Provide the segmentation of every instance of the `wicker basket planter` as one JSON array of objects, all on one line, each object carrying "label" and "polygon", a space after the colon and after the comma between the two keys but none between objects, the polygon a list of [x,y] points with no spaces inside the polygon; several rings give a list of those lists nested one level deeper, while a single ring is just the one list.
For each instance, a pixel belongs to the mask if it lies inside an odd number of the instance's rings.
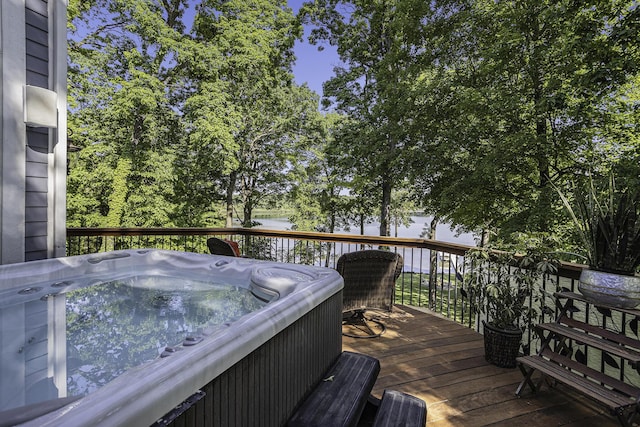
[{"label": "wicker basket planter", "polygon": [[507,368],[516,368],[516,359],[518,356],[523,332],[519,329],[504,330],[496,328],[489,324],[483,321],[484,333],[485,359],[490,363],[497,366]]}]

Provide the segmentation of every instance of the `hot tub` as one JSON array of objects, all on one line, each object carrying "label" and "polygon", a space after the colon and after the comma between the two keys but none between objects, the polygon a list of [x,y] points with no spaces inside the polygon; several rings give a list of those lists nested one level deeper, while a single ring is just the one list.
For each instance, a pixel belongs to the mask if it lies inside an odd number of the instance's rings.
[{"label": "hot tub", "polygon": [[191,253],[156,250],[132,250],[54,259],[0,266],[0,425],[18,421],[34,426],[73,425],[113,425],[144,426],[169,423],[178,415],[187,425],[280,426],[341,351],[342,278],[331,269]]}]

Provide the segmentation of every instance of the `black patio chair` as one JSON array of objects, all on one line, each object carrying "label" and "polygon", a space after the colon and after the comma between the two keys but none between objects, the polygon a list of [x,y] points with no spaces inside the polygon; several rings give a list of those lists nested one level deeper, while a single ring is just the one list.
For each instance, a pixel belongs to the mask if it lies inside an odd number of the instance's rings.
[{"label": "black patio chair", "polygon": [[235,257],[239,256],[232,244],[228,241],[213,237],[207,238],[207,245],[209,250],[211,254],[228,256]]},{"label": "black patio chair", "polygon": [[[343,300],[343,326],[349,326],[343,330],[343,335],[360,338],[373,338],[381,335],[386,329],[383,323],[376,319],[368,318],[365,314],[367,309],[382,309],[391,312],[393,301],[393,295],[395,284],[403,269],[403,259],[399,254],[381,250],[363,250],[344,254],[338,259],[336,269],[344,279]],[[358,333],[347,332],[353,327]]]}]

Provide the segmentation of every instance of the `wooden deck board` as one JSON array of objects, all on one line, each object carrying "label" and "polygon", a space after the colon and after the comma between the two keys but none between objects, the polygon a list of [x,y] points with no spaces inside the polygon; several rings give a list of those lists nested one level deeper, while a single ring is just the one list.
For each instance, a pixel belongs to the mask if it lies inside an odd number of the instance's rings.
[{"label": "wooden deck board", "polygon": [[552,389],[545,387],[537,394],[526,393],[519,399],[514,393],[523,376],[518,369],[507,369],[494,366],[484,361],[483,336],[470,329],[437,315],[407,307],[399,306],[390,314],[371,311],[366,314],[379,317],[387,327],[385,334],[376,339],[358,339],[343,337],[343,349],[363,353],[378,358],[381,364],[381,370],[372,393],[379,398],[385,388],[407,392],[426,401],[428,409],[428,426],[438,427],[453,426],[516,426],[521,425],[547,427],[552,426],[583,427],[589,425],[608,427],[618,426],[619,422],[602,407],[576,392],[560,385]]}]

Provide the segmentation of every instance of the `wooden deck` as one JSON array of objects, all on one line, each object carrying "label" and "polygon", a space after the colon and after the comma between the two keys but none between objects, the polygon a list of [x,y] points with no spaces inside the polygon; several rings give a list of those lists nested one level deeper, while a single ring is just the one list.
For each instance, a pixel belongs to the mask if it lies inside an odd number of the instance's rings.
[{"label": "wooden deck", "polygon": [[554,388],[545,387],[535,396],[527,389],[522,398],[515,397],[515,391],[522,378],[520,370],[500,368],[489,364],[484,360],[483,338],[480,334],[443,317],[406,307],[399,306],[390,314],[371,311],[367,313],[381,318],[387,327],[386,333],[380,337],[371,339],[358,339],[343,337],[343,349],[367,354],[379,358],[381,365],[381,371],[373,391],[374,396],[380,397],[385,387],[410,393],[425,400],[428,408],[427,425],[431,427],[454,426],[580,426],[619,426],[617,420],[596,403],[561,385]]}]

